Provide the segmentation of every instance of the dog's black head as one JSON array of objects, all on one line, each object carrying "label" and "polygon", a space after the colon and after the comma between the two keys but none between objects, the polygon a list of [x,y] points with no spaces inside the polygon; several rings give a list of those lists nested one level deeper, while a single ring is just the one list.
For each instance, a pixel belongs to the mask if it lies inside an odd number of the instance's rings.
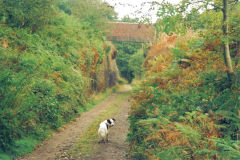
[{"label": "dog's black head", "polygon": [[107,119],[107,123],[110,127],[114,125],[114,122],[117,121],[113,118],[109,119]]}]

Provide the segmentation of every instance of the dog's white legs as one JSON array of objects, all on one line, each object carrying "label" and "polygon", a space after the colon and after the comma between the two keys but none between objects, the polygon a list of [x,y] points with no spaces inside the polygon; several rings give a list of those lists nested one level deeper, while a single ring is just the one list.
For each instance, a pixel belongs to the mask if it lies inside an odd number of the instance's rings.
[{"label": "dog's white legs", "polygon": [[104,141],[106,140],[102,139],[98,141],[99,144],[102,143],[106,142]]}]

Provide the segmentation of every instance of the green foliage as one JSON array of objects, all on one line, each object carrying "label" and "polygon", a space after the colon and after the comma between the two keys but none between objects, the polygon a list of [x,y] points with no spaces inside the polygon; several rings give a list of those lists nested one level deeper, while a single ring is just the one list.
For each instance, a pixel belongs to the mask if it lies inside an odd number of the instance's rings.
[{"label": "green foliage", "polygon": [[[142,45],[141,43],[127,42],[114,42],[114,44],[118,51],[117,63],[120,73],[123,78],[127,79],[129,83],[133,80],[134,76],[134,72],[130,67],[129,61],[133,55],[137,53],[140,48],[141,50]],[[141,60],[141,55],[139,57]],[[143,62],[138,62],[141,63]]]},{"label": "green foliage", "polygon": [[61,0],[57,3],[57,7],[61,10],[65,12],[67,14],[71,15],[72,13],[70,5],[68,2],[68,0]]},{"label": "green foliage", "polygon": [[36,139],[30,138],[23,138],[18,140],[17,140],[12,148],[13,155],[18,156],[19,156],[32,152],[34,147],[39,143]]},{"label": "green foliage", "polygon": [[12,160],[13,159],[10,155],[3,153],[0,149],[0,159],[3,160]]},{"label": "green foliage", "polygon": [[[4,132],[1,132],[1,148],[7,149],[15,140],[26,134],[39,134],[41,139],[45,136],[40,131],[42,128],[36,125],[48,124],[48,126],[43,126],[42,130],[49,128],[58,128],[62,123],[64,117],[66,121],[71,119],[67,118],[74,113],[73,111],[77,104],[76,100],[83,101],[79,98],[75,99],[72,97],[73,92],[78,92],[77,87],[83,85],[75,80],[75,82],[71,80],[75,76],[70,64],[66,65],[63,58],[59,57],[60,58],[55,57],[47,53],[51,50],[44,49],[44,47],[40,45],[41,41],[38,36],[34,37],[28,35],[32,42],[37,42],[35,47],[42,47],[39,53],[35,48],[32,52],[31,48],[34,44],[29,45],[25,44],[29,51],[22,52],[20,56],[13,51],[4,51],[8,54],[1,54],[1,61],[7,63],[1,63],[1,98],[4,100],[0,102],[1,109],[1,130]],[[61,107],[66,107],[63,102],[72,101],[72,109],[64,113]],[[58,84],[56,84],[58,79],[60,77],[61,71],[65,78],[68,82],[62,81]],[[53,61],[59,63],[58,66],[67,67],[63,70],[54,64]],[[73,91],[70,86],[69,82],[75,89]],[[85,79],[81,75],[78,79]],[[57,72],[60,72],[59,77],[54,76],[58,76]],[[62,97],[67,97],[63,101]],[[24,40],[23,42],[27,42],[29,40]],[[34,52],[38,52],[36,56]],[[69,85],[70,89],[66,89]],[[49,75],[53,77],[46,77]],[[6,60],[10,58],[10,61]]]},{"label": "green foliage", "polygon": [[157,33],[162,32],[164,32],[168,34],[173,33],[171,32],[178,33],[186,33],[186,29],[183,24],[182,22],[183,18],[184,17],[180,14],[179,13],[175,5],[172,4],[168,2],[163,1],[161,4],[158,4],[158,10],[157,15],[159,19],[158,20],[154,25],[155,25],[157,32]]},{"label": "green foliage", "polygon": [[114,11],[113,7],[110,6],[106,3],[102,3],[102,1],[98,0],[90,0],[92,1],[86,0],[80,0],[82,1],[76,0],[69,0],[68,2],[70,7],[71,7],[72,14],[84,23],[85,23],[89,25],[88,28],[94,29],[95,34],[97,33],[99,34],[100,32],[98,31],[105,31],[105,33],[108,26],[108,23],[105,22],[117,20],[116,19],[116,14]]},{"label": "green foliage", "polygon": [[16,1],[12,0],[1,0],[1,6],[3,7],[0,11],[0,19],[2,19],[2,21],[6,22],[6,24],[16,27],[23,27],[21,28],[27,27],[31,27],[34,31],[38,28],[44,25],[50,21],[54,16],[56,12],[55,11],[54,6],[56,2],[55,0],[40,0],[36,1],[32,0],[20,0]]},{"label": "green foliage", "polygon": [[140,49],[139,51],[131,56],[129,60],[129,69],[133,71],[133,73],[134,77],[138,79],[142,79],[144,75],[144,70],[143,66],[144,60],[144,54],[145,54],[143,49]]},{"label": "green foliage", "polygon": [[217,138],[212,140],[216,143],[216,147],[220,150],[223,150],[223,152],[219,152],[220,155],[219,156],[223,159],[229,159],[230,156],[232,160],[236,160],[240,158],[239,145],[240,147],[239,141],[234,141],[227,139],[223,139]]},{"label": "green foliage", "polygon": [[139,22],[139,19],[137,18],[133,18],[135,19],[128,17],[130,16],[124,16],[121,20],[121,22],[135,23],[137,23]]},{"label": "green foliage", "polygon": [[202,29],[205,27],[203,26],[207,24],[205,22],[204,24],[201,20],[199,10],[195,8],[194,8],[190,11],[189,15],[188,13],[184,19],[184,25],[188,28],[195,30]]}]

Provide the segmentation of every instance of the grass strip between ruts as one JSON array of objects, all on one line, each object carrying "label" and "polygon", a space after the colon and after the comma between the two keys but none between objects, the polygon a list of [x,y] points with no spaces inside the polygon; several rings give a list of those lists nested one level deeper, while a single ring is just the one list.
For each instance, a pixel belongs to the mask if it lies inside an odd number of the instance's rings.
[{"label": "grass strip between ruts", "polygon": [[109,119],[108,118],[113,116],[119,109],[121,102],[127,98],[128,94],[129,93],[120,93],[116,98],[114,105],[110,106],[107,111],[106,111],[102,114],[95,120],[83,134],[79,139],[68,153],[68,155],[71,157],[78,158],[82,157],[81,158],[91,154],[92,152],[93,154],[95,150],[96,152],[97,147],[96,143],[98,143],[98,137],[97,132],[99,124],[99,123],[105,119]]}]

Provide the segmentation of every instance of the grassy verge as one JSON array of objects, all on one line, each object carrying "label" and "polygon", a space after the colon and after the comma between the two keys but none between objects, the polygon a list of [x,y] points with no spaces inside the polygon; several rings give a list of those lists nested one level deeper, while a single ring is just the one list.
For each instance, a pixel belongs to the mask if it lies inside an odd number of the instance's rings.
[{"label": "grassy verge", "polygon": [[93,108],[98,104],[104,100],[113,93],[117,91],[119,87],[119,85],[118,85],[114,86],[115,87],[105,89],[104,91],[99,93],[93,94],[91,99],[92,99],[87,105],[86,103],[86,107],[84,109],[80,108],[83,110],[80,110],[80,113],[86,112],[87,111],[92,108]]},{"label": "grassy verge", "polygon": [[68,153],[70,157],[75,158],[79,158],[84,157],[93,153],[97,150],[97,146],[96,143],[98,142],[98,138],[97,131],[99,123],[105,119],[106,119],[113,116],[119,109],[121,102],[126,99],[129,94],[129,93],[126,92],[126,93],[119,94],[116,98],[114,105],[113,105],[105,112],[98,117],[89,127],[85,132],[79,139],[73,147]]}]

